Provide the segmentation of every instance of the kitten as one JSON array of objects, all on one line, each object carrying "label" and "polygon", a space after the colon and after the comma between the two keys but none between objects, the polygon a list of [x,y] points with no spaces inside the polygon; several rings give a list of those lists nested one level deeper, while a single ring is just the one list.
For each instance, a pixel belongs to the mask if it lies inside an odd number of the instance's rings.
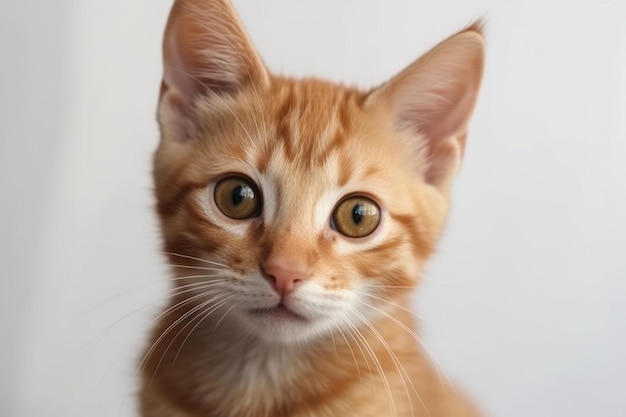
[{"label": "kitten", "polygon": [[164,244],[174,276],[168,308],[159,316],[142,363],[141,413],[143,417],[475,416],[474,408],[435,372],[417,335],[414,315],[410,310],[410,294],[435,246],[448,212],[450,186],[462,158],[470,115],[474,107],[482,73],[484,47],[480,24],[475,24],[444,41],[383,85],[367,92],[316,79],[295,80],[270,74],[256,53],[231,5],[225,0],[177,0],[173,7],[164,36],[164,72],[158,114],[162,138],[154,159],[155,191]]}]

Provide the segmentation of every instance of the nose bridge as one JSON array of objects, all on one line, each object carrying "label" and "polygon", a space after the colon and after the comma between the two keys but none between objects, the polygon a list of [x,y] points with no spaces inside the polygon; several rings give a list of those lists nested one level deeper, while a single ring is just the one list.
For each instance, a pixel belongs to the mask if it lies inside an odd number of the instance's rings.
[{"label": "nose bridge", "polygon": [[266,259],[278,257],[292,261],[299,260],[309,260],[310,249],[314,246],[316,233],[314,223],[314,216],[315,204],[320,192],[318,183],[312,179],[312,172],[304,172],[297,162],[293,161],[283,165],[280,170],[274,170],[273,180],[276,192],[275,199],[276,203],[274,216],[266,226]]},{"label": "nose bridge", "polygon": [[281,297],[284,297],[294,291],[298,283],[305,281],[310,275],[314,251],[312,247],[313,243],[307,239],[307,235],[302,233],[302,229],[291,224],[286,227],[281,229],[274,235],[268,246],[269,250],[267,254],[261,262],[261,268],[265,276]]},{"label": "nose bridge", "polygon": [[278,195],[275,197],[277,202],[275,215],[269,226],[271,233],[272,239],[279,244],[286,241],[302,241],[307,239],[311,233],[313,228],[313,215],[315,196],[315,192],[309,179],[304,177],[296,171],[298,169],[290,169],[282,172],[278,178],[279,186],[277,187]]},{"label": "nose bridge", "polygon": [[[313,260],[312,254],[315,250],[315,237],[311,220],[311,210],[305,210],[291,209],[291,212],[285,212],[276,218],[274,223],[270,227],[270,232],[267,236],[266,251],[263,264],[279,264],[286,268],[301,271],[309,269]],[[289,207],[294,207],[292,203]]]},{"label": "nose bridge", "polygon": [[289,260],[289,263],[293,263],[297,260],[301,263],[308,258],[308,248],[312,247],[308,235],[302,226],[294,222],[291,224],[286,224],[276,230],[270,235],[269,250],[266,255],[266,259],[270,259],[279,258]]},{"label": "nose bridge", "polygon": [[265,277],[279,294],[283,297],[295,290],[301,283],[310,277],[315,260],[316,248],[316,234],[314,220],[315,201],[317,197],[315,183],[311,178],[296,170],[283,169],[276,177],[276,199],[275,214],[267,224],[264,245],[264,251],[260,266]]}]

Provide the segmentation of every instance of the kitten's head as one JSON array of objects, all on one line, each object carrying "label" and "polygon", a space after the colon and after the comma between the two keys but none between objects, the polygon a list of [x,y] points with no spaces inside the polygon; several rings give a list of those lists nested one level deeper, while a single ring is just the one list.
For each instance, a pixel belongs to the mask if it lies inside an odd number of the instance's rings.
[{"label": "kitten's head", "polygon": [[406,305],[407,291],[417,283],[422,267],[435,245],[447,213],[450,182],[458,169],[464,147],[468,120],[474,105],[482,73],[483,42],[479,27],[475,25],[447,39],[382,86],[366,92],[318,80],[294,80],[270,74],[254,50],[230,4],[219,0],[178,0],[172,10],[164,40],[165,67],[158,113],[162,136],[154,167],[158,210],[165,244],[175,271],[176,301],[183,301],[190,320],[195,317],[234,318],[242,330],[271,341],[300,341],[338,329],[348,329],[385,315],[393,305]]}]

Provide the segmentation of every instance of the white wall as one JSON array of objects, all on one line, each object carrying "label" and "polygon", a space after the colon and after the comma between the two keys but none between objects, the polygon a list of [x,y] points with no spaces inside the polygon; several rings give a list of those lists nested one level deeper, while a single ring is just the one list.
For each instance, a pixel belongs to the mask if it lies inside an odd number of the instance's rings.
[{"label": "white wall", "polygon": [[[415,302],[424,320],[424,336],[446,370],[494,416],[533,417],[626,416],[626,242],[626,50],[626,3],[619,0],[565,0],[510,2],[492,0],[280,1],[234,0],[264,59],[272,69],[295,75],[319,75],[368,87],[393,74],[430,46],[479,15],[488,16],[488,62],[484,86],[472,127],[465,164],[456,186],[454,208],[446,235]],[[160,39],[170,0],[25,0],[0,6],[1,102],[0,149],[2,288],[0,295],[0,416],[133,416],[134,373],[145,330],[165,292],[165,270],[158,255],[157,230],[151,208],[150,155],[158,140],[154,112],[160,74]]]},{"label": "white wall", "polygon": [[43,207],[47,202],[47,190],[51,187],[50,175],[62,144],[62,126],[68,115],[66,103],[68,56],[67,36],[64,28],[67,23],[67,8],[65,3],[54,4],[50,2],[24,0],[24,1],[0,4],[0,268],[0,416],[11,416],[15,412],[14,400],[18,390],[15,378],[22,372],[21,354],[30,314],[31,294],[36,290],[34,281],[39,262],[40,247],[44,235],[43,230],[46,223]]}]

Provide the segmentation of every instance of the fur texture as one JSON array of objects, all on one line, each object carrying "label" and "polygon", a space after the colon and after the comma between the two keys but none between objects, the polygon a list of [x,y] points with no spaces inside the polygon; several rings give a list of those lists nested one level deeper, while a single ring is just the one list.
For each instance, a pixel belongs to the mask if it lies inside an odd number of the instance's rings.
[{"label": "fur texture", "polygon": [[483,60],[483,40],[480,25],[473,25],[444,41],[385,84],[367,92],[315,79],[296,80],[271,74],[258,57],[231,5],[224,0],[178,0],[173,7],[164,38],[164,72],[158,115],[162,138],[154,159],[155,191],[164,244],[173,275],[169,306],[159,317],[142,361],[141,413],[143,417],[474,416],[473,408],[435,370],[416,331],[416,315],[410,311],[409,295],[436,243],[448,211],[450,184],[460,164],[470,117],[479,87]]}]

